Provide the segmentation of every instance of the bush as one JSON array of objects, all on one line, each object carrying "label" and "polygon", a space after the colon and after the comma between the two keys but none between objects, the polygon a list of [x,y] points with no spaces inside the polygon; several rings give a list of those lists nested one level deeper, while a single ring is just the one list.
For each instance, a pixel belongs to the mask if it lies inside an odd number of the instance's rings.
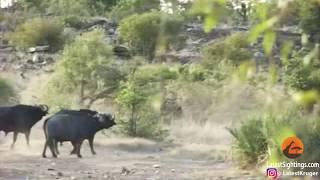
[{"label": "bush", "polygon": [[320,152],[318,148],[320,144],[318,140],[320,136],[319,130],[320,126],[318,117],[315,118],[302,113],[297,109],[295,108],[279,114],[270,113],[263,113],[259,115],[251,116],[243,121],[239,128],[235,129],[229,129],[229,131],[233,136],[235,140],[234,145],[239,162],[247,166],[251,166],[262,165],[266,163],[274,163],[288,161],[281,150],[281,146],[284,140],[289,137],[296,136],[300,138],[304,143],[305,151],[303,155],[298,159],[294,160],[300,162],[316,162],[320,160],[319,158]]},{"label": "bush", "polygon": [[10,100],[10,99],[15,97],[16,96],[15,91],[14,89],[8,81],[4,79],[0,78],[0,104],[5,104],[11,101]]},{"label": "bush", "polygon": [[238,65],[245,61],[250,60],[252,56],[248,49],[249,46],[248,37],[246,34],[241,33],[237,33],[230,36],[226,38],[222,41],[218,41],[214,43],[203,49],[202,53],[204,54],[204,59],[203,64],[208,67],[213,67],[218,63],[222,61],[225,61],[230,62],[235,65]]},{"label": "bush", "polygon": [[132,79],[127,82],[123,84],[121,89],[119,93],[116,98],[116,101],[120,107],[120,118],[119,125],[121,132],[128,136],[149,138],[151,139],[162,140],[165,135],[164,133],[166,131],[162,129],[160,125],[160,114],[153,109],[150,103],[150,89],[141,85],[140,86]]},{"label": "bush", "polygon": [[144,104],[144,107],[141,108],[134,112],[134,114],[139,117],[137,118],[133,118],[133,119],[128,116],[125,116],[121,110],[120,112],[120,116],[118,119],[117,123],[120,130],[120,133],[130,136],[135,137],[139,137],[156,140],[159,141],[164,140],[168,135],[168,134],[167,130],[163,129],[163,128],[160,123],[161,119],[160,114],[152,109],[150,104]]},{"label": "bush", "polygon": [[316,60],[312,61],[308,64],[304,63],[304,59],[305,55],[303,52],[296,52],[291,59],[288,60],[284,65],[284,80],[285,84],[292,88],[296,90],[320,90],[320,73],[318,69],[319,69],[320,65]]},{"label": "bush", "polygon": [[67,16],[66,18],[65,16],[64,22],[66,26],[71,27],[77,29],[81,29],[84,25],[85,24],[83,19],[80,18],[82,17],[76,16]]},{"label": "bush", "polygon": [[111,13],[110,12],[110,17],[114,19],[115,21],[119,21],[126,17],[136,13],[139,14],[151,11],[152,10],[160,10],[160,0],[147,0],[149,1],[141,0],[120,0],[117,4],[117,5],[113,7]]},{"label": "bush", "polygon": [[320,20],[320,3],[315,0],[303,1],[305,0],[300,0],[300,13],[299,11],[300,17],[300,26],[303,30],[306,33],[310,35],[311,35],[312,39],[316,41],[316,42],[320,42],[320,33],[319,35],[320,30],[319,26],[317,24]]},{"label": "bush", "polygon": [[120,118],[119,125],[121,132],[127,135],[135,137],[141,137],[153,139],[160,140],[164,139],[167,134],[166,130],[164,130],[160,123],[161,123],[160,110],[161,106],[156,106],[157,102],[155,102],[157,96],[163,92],[163,88],[166,86],[166,82],[168,81],[177,79],[177,73],[173,70],[166,66],[152,65],[148,65],[140,66],[134,65],[136,66],[129,69],[129,74],[126,81],[122,83],[120,90],[115,99],[120,108],[119,113]]},{"label": "bush", "polygon": [[12,44],[20,48],[26,48],[34,46],[43,45],[49,45],[51,49],[52,50],[56,50],[61,49],[64,43],[63,26],[58,22],[54,20],[36,18],[31,20],[30,20],[18,26],[13,33],[9,34],[9,40],[11,40]]},{"label": "bush", "polygon": [[245,165],[253,165],[258,164],[261,158],[262,160],[264,156],[266,156],[268,148],[268,138],[264,131],[264,125],[262,120],[261,117],[257,117],[253,116],[252,117],[248,117],[245,121],[244,120],[238,129],[229,129],[229,131],[233,136],[235,139],[235,143],[234,147],[237,153],[237,157],[239,161]]},{"label": "bush", "polygon": [[120,23],[119,32],[120,30],[120,38],[129,44],[129,45],[133,50],[135,54],[138,54],[147,57],[150,61],[154,58],[158,42],[164,42],[162,45],[167,48],[170,44],[168,40],[173,41],[180,31],[182,26],[182,19],[178,17],[170,17],[157,11],[141,14],[135,14],[124,19]]}]

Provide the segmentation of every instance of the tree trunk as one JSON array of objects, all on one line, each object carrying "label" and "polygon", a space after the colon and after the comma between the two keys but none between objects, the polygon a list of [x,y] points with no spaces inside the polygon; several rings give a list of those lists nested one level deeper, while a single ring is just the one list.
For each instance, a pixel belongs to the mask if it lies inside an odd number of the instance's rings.
[{"label": "tree trunk", "polygon": [[136,124],[135,120],[136,121],[134,117],[135,111],[135,105],[132,105],[131,110],[131,115],[129,123],[130,133],[129,133],[130,135],[135,137],[137,133],[136,132]]},{"label": "tree trunk", "polygon": [[82,107],[84,104],[84,88],[85,84],[83,79],[80,84],[80,90],[79,101],[79,105]]}]

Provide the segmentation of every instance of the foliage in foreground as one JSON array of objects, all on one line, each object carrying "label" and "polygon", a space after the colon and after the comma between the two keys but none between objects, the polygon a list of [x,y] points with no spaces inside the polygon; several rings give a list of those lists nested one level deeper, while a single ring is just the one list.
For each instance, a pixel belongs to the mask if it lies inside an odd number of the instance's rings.
[{"label": "foliage in foreground", "polygon": [[293,136],[297,136],[303,141],[305,149],[304,153],[300,158],[296,159],[299,162],[316,162],[320,160],[319,157],[320,152],[318,148],[320,144],[318,140],[320,137],[319,130],[320,126],[319,122],[319,118],[304,114],[297,109],[293,111],[285,112],[281,114],[269,113],[271,112],[250,116],[242,122],[239,128],[229,129],[229,131],[234,138],[234,149],[236,153],[236,156],[243,167],[252,167],[262,165],[267,163],[271,163],[286,161],[291,161],[285,157],[282,152],[281,147],[282,142],[287,138]]}]

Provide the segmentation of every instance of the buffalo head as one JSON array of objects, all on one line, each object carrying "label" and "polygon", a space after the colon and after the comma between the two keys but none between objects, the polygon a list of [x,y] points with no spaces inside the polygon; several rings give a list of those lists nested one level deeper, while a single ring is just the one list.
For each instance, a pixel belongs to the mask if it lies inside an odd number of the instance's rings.
[{"label": "buffalo head", "polygon": [[47,105],[42,104],[38,106],[42,111],[44,116],[45,115],[48,114],[49,108]]},{"label": "buffalo head", "polygon": [[101,123],[104,128],[109,128],[115,125],[116,125],[115,120],[115,116],[114,116],[110,114],[99,113],[94,116],[94,117],[98,118],[99,123]]}]

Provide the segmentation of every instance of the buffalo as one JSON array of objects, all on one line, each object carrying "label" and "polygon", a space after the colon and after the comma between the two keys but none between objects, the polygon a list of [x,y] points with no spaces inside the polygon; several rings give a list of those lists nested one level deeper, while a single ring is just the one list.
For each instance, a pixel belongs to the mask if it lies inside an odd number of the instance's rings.
[{"label": "buffalo", "polygon": [[[63,109],[56,113],[57,114],[67,114],[71,115],[88,116],[93,116],[99,113],[96,111],[95,111],[88,109],[73,110]],[[73,142],[72,144],[73,146],[73,150],[69,153],[72,154],[76,154],[76,146]],[[55,145],[56,151],[56,153],[59,154],[59,152],[57,144],[58,143],[57,141]],[[94,156],[97,153],[93,150],[91,151]],[[60,143],[60,146],[64,145],[63,144],[62,140]],[[89,117],[88,119],[90,119]]]},{"label": "buffalo", "polygon": [[51,152],[53,157],[56,158],[58,153],[57,150],[57,142],[70,141],[74,146],[75,152],[80,159],[82,156],[80,153],[82,142],[88,138],[90,147],[92,153],[95,154],[93,146],[94,137],[97,132],[103,129],[109,128],[115,125],[115,118],[111,114],[107,114],[97,113],[93,111],[89,110],[82,110],[78,111],[68,110],[62,110],[51,117],[45,120],[43,127],[46,139],[42,155],[45,159],[47,146],[49,146]]},{"label": "buffalo", "polygon": [[0,131],[4,131],[6,135],[10,132],[14,132],[13,138],[13,142],[10,148],[14,148],[15,143],[17,139],[18,133],[24,133],[25,135],[26,141],[28,146],[30,145],[29,142],[29,138],[31,130],[32,127],[39,121],[47,114],[49,109],[48,106],[44,105],[35,106],[19,104],[14,106],[0,107]]}]

